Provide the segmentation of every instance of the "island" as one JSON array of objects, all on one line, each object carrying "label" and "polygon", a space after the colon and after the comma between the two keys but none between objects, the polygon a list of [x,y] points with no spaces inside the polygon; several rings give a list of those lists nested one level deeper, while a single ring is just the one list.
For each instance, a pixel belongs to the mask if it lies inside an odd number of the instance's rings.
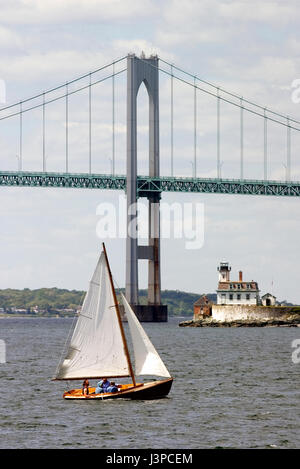
[{"label": "island", "polygon": [[212,301],[209,295],[202,295],[194,304],[194,315],[192,320],[186,321],[182,321],[178,326],[185,327],[240,327],[244,326],[249,327],[282,326],[298,327],[300,324],[300,306],[293,305],[286,302],[278,302],[275,296],[268,292],[261,296],[257,282],[253,280],[244,281],[242,271],[239,271],[239,276],[238,280],[232,280],[230,277],[231,268],[228,262],[221,262],[218,268],[219,274],[219,281],[217,290],[216,301]]}]

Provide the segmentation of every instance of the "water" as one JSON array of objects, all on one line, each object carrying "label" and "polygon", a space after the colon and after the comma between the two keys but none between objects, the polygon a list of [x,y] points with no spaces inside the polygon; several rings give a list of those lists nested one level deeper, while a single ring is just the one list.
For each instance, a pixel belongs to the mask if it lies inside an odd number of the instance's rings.
[{"label": "water", "polygon": [[113,400],[109,401],[64,401],[61,394],[69,387],[69,383],[51,381],[72,321],[68,319],[35,319],[0,319],[0,339],[5,340],[7,351],[7,364],[0,364],[1,387],[2,393],[0,404],[0,448],[105,448],[109,449],[126,448],[182,449],[223,447],[228,448],[296,448],[300,446],[299,417],[299,375],[300,365],[292,362],[292,341],[300,338],[300,328],[178,328],[178,319],[173,318],[166,324],[143,324],[146,330],[175,379],[168,398],[150,401]]}]

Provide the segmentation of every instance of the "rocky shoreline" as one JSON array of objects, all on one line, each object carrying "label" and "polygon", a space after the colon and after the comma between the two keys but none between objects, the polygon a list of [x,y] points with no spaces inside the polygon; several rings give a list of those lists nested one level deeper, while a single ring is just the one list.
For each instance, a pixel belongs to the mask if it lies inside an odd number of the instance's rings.
[{"label": "rocky shoreline", "polygon": [[221,321],[217,321],[211,318],[200,319],[195,321],[193,320],[184,321],[179,323],[179,327],[300,327],[300,315],[297,315],[297,317],[294,316],[290,318],[284,319],[253,320],[245,320]]}]

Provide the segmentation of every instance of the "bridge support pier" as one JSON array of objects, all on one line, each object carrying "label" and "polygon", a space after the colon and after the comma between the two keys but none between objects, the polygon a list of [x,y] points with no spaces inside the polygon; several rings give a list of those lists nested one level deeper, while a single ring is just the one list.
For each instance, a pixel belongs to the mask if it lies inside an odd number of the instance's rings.
[{"label": "bridge support pier", "polygon": [[[159,212],[160,194],[141,193],[137,194],[137,96],[140,85],[144,82],[149,96],[149,177],[159,177],[159,82],[158,59],[155,55],[147,59],[143,57],[139,58],[134,55],[129,55],[127,59],[127,225],[128,229],[126,247],[126,297],[140,320],[158,322],[167,321],[167,305],[161,305],[160,253],[160,216]],[[137,196],[143,196],[148,198],[149,206],[149,231],[148,246],[139,246],[137,236],[137,222],[138,218],[137,207]],[[138,259],[148,259],[148,305],[140,305],[138,295]]]}]

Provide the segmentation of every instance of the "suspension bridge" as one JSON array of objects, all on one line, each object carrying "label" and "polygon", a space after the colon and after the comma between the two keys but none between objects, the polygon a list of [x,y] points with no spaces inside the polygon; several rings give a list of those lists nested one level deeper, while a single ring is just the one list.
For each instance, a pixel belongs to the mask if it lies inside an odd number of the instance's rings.
[{"label": "suspension bridge", "polygon": [[[125,190],[127,197],[127,222],[135,232],[128,233],[126,248],[126,296],[141,320],[162,321],[167,320],[167,307],[161,304],[160,287],[160,268],[159,205],[162,192],[180,192],[282,196],[295,197],[300,196],[300,183],[295,178],[292,168],[292,144],[300,129],[300,121],[226,90],[200,78],[156,56],[145,57],[129,54],[91,72],[13,104],[3,106],[0,110],[0,136],[4,153],[0,166],[0,186]],[[176,164],[176,150],[174,99],[176,81],[193,92],[191,116],[189,126],[192,130],[192,144],[187,147],[191,154],[192,176],[175,176]],[[111,86],[111,119],[109,123],[111,140],[110,172],[101,173],[94,170],[100,153],[95,154],[93,143],[93,129],[97,126],[93,103],[95,99],[94,89],[109,82]],[[239,175],[235,178],[222,178],[221,174],[223,162],[222,141],[226,129],[222,131],[222,106],[231,107],[239,123],[235,127],[238,131],[238,149],[234,168],[238,167]],[[137,123],[138,119],[137,98],[142,82],[146,87],[149,98],[149,175],[138,175]],[[71,118],[71,99],[84,92],[86,115],[85,120],[80,119],[86,135],[86,149],[82,152],[81,171],[70,171],[73,155],[70,143],[70,133],[75,122]],[[126,114],[126,174],[117,174],[116,137],[118,133],[118,114],[116,110],[116,79],[127,75]],[[213,136],[213,149],[210,141],[208,156],[215,168],[213,177],[199,177],[199,161],[203,156],[201,128],[204,124],[203,117],[199,123],[199,98],[210,99],[215,108],[208,119],[215,128],[206,131]],[[169,80],[168,106],[170,111],[168,152],[166,168],[169,174],[162,175],[160,169],[159,89],[161,76]],[[261,164],[252,164],[264,177],[247,178],[246,139],[246,116],[253,118],[261,130]],[[63,160],[63,170],[49,171],[47,166],[49,162],[47,147],[51,141],[47,125],[51,121],[59,122],[64,134],[61,138],[64,142],[64,150],[59,152],[61,168]],[[149,202],[149,226],[154,226],[155,237],[149,230],[148,246],[139,246],[136,234],[137,211],[131,209],[139,197],[146,197]],[[148,305],[140,305],[138,297],[138,259],[148,259]],[[39,112],[37,119],[39,123],[39,147],[32,151],[28,142],[25,148],[26,134],[36,135],[28,125],[30,114],[35,115]],[[285,171],[285,178],[269,179],[272,159],[277,151],[284,155],[284,163],[279,164]],[[8,163],[5,152],[16,155],[18,170],[4,170],[2,166]],[[275,129],[275,148],[270,156],[272,125]],[[55,103],[60,103],[60,112],[54,116],[51,106]],[[41,170],[27,168],[32,160]],[[283,141],[279,146],[278,137],[281,131]],[[224,128],[229,127],[224,117]],[[300,150],[295,143],[295,153]]]}]

